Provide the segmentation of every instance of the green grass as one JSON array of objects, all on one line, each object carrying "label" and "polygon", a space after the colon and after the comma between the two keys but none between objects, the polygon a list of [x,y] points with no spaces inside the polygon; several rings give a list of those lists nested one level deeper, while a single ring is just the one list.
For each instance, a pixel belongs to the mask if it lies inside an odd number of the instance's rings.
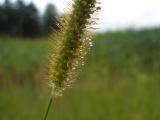
[{"label": "green grass", "polygon": [[[94,46],[91,51],[86,64],[82,70],[73,88],[66,91],[64,95],[54,101],[54,105],[50,111],[48,120],[160,120],[160,103],[159,105],[160,98],[159,94],[160,88],[160,75],[159,77],[160,69],[160,52],[159,54],[160,46],[160,32],[157,28],[153,30],[147,30],[136,32],[131,31],[102,34],[96,35]],[[45,111],[50,97],[48,91],[43,83],[44,65],[47,52],[47,41],[39,40],[41,41],[26,41],[20,38],[15,41],[8,37],[0,37],[0,80],[1,85],[0,90],[0,120],[41,120],[44,116]]]}]

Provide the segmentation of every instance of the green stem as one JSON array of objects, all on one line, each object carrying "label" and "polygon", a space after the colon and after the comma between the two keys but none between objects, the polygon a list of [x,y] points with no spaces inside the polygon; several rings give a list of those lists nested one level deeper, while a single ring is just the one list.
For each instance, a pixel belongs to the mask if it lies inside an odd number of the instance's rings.
[{"label": "green stem", "polygon": [[48,114],[52,104],[53,99],[53,95],[52,95],[49,102],[48,107],[47,107],[45,115],[44,120],[47,120]]}]

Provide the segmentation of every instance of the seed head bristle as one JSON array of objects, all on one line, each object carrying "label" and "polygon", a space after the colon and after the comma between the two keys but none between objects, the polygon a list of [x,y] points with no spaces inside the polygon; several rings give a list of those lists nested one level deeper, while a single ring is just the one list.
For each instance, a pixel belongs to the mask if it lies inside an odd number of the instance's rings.
[{"label": "seed head bristle", "polygon": [[82,66],[84,65],[85,59],[88,52],[88,51],[93,44],[92,43],[92,35],[90,31],[92,25],[96,24],[95,20],[91,17],[96,11],[100,9],[101,8],[96,6],[96,0],[74,0],[73,3],[71,13],[67,15],[62,19],[60,21],[57,25],[59,29],[56,32],[50,43],[51,44],[51,48],[49,56],[48,69],[47,79],[49,80],[49,85],[52,89],[54,93],[55,97],[61,95],[64,90],[69,87],[71,87],[72,84],[75,80],[77,76],[77,73],[81,67]]}]

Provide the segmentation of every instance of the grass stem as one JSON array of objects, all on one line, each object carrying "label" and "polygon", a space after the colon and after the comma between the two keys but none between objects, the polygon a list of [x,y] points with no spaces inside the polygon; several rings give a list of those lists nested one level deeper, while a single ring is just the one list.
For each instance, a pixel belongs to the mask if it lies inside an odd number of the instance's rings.
[{"label": "grass stem", "polygon": [[45,115],[44,120],[47,120],[48,114],[52,104],[53,100],[53,95],[52,95],[49,101],[46,111]]}]

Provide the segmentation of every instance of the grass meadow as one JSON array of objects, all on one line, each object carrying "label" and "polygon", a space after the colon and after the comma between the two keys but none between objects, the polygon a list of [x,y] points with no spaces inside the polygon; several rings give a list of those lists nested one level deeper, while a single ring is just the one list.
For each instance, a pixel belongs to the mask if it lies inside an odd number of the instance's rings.
[{"label": "grass meadow", "polygon": [[[160,97],[159,93],[160,89],[160,29],[153,29],[151,30],[117,32],[110,32],[96,35],[94,39],[94,45],[91,50],[85,65],[80,72],[80,74],[72,89],[67,90],[62,97],[57,98],[54,102],[51,111],[50,111],[48,120],[160,120],[160,103],[159,105]],[[42,120],[50,97],[49,92],[45,84],[44,78],[46,59],[48,48],[48,43],[47,38],[43,38],[31,40],[22,38],[13,38],[4,36],[0,38],[0,120]]]}]

